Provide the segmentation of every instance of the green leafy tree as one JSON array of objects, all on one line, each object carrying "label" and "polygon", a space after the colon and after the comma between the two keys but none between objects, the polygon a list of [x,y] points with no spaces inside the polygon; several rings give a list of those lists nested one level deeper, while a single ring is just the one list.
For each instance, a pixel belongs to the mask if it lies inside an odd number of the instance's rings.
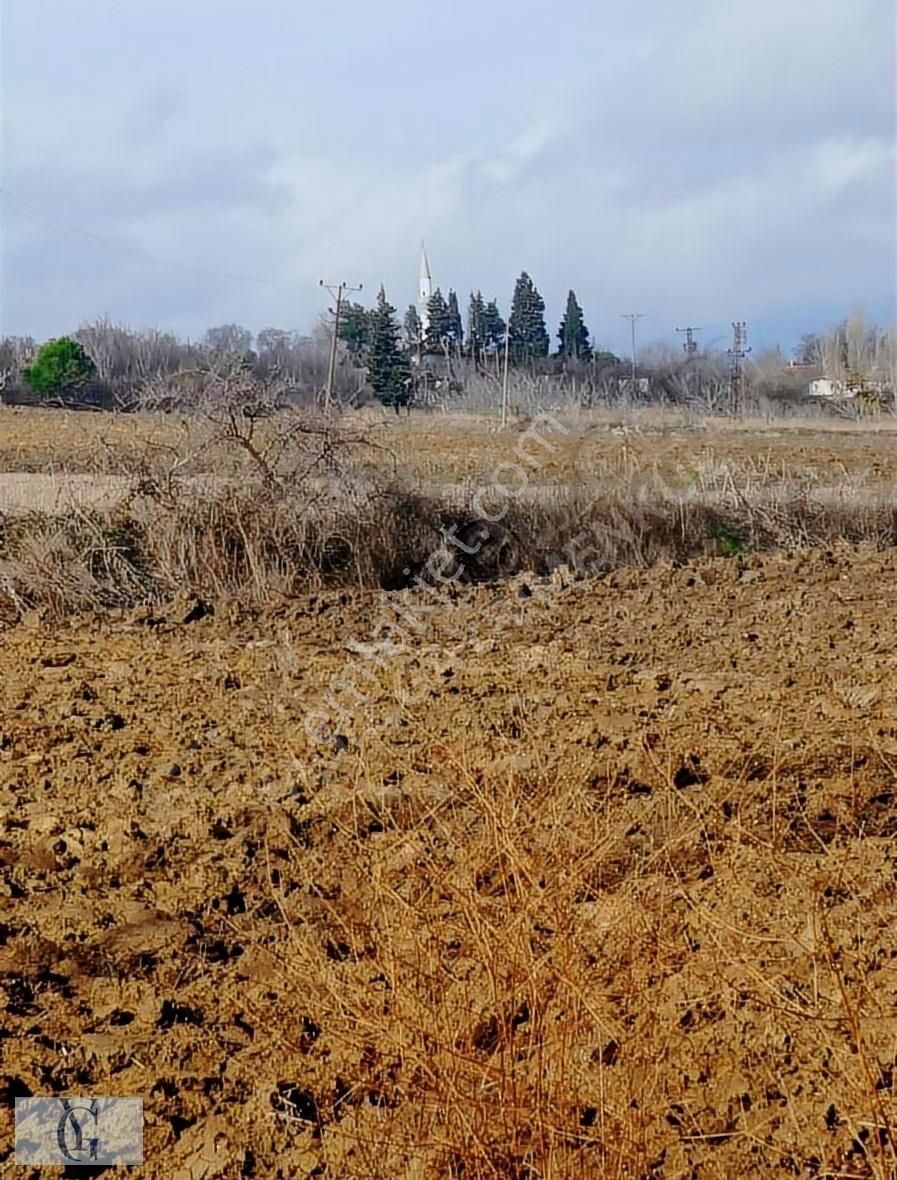
[{"label": "green leafy tree", "polygon": [[514,359],[518,363],[527,359],[548,356],[550,341],[544,319],[545,303],[527,272],[522,272],[516,283],[509,323],[510,351]]},{"label": "green leafy tree", "polygon": [[81,391],[95,376],[95,366],[81,344],[69,338],[61,338],[49,342],[40,349],[33,363],[23,369],[24,380],[35,392],[47,397],[63,397]]},{"label": "green leafy tree", "polygon": [[589,331],[584,322],[582,309],[578,302],[574,290],[569,290],[566,308],[558,333],[559,341],[558,355],[568,359],[588,361],[592,354]]},{"label": "green leafy tree", "polygon": [[441,353],[443,349],[443,340],[450,336],[450,328],[448,306],[441,290],[437,288],[427,303],[427,316],[428,320],[425,337],[425,350],[429,353]]},{"label": "green leafy tree", "polygon": [[460,348],[463,344],[463,326],[456,292],[450,288],[448,298],[446,324],[448,337],[453,344]]},{"label": "green leafy tree", "polygon": [[371,318],[373,314],[358,303],[350,302],[341,309],[339,331],[339,339],[346,344],[352,362],[359,366],[364,364],[371,338]]},{"label": "green leafy tree", "polygon": [[496,300],[491,300],[486,305],[483,312],[482,325],[483,348],[491,352],[499,350],[503,345],[506,332],[506,324],[499,312]]},{"label": "green leafy tree", "polygon": [[410,387],[410,365],[408,355],[400,346],[400,329],[395,316],[395,309],[387,301],[385,290],[381,286],[376,306],[369,314],[370,336],[367,361],[368,380],[378,399],[385,405],[391,405],[397,412],[400,406],[409,404],[411,398]]}]

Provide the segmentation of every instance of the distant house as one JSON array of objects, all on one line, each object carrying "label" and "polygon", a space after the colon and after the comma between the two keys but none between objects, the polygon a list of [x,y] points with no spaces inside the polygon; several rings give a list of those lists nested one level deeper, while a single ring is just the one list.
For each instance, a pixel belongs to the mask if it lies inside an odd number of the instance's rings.
[{"label": "distant house", "polygon": [[809,396],[819,398],[853,397],[855,392],[848,390],[844,381],[827,378],[819,378],[810,382],[808,390]]},{"label": "distant house", "polygon": [[809,383],[808,396],[819,398],[835,398],[852,399],[860,395],[866,396],[871,395],[883,396],[889,393],[891,388],[887,382],[871,379],[857,375],[851,375],[844,379],[819,378]]},{"label": "distant house", "polygon": [[[647,377],[636,377],[635,382],[634,391],[641,396],[648,396],[650,392],[650,379]],[[620,393],[631,393],[633,390],[633,381],[631,377],[617,378],[617,388]]]}]

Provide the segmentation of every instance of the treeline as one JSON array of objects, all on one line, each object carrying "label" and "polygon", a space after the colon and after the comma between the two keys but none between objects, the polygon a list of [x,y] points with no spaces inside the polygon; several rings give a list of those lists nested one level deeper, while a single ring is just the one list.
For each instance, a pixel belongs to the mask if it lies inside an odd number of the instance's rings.
[{"label": "treeline", "polygon": [[[445,297],[440,288],[436,289],[427,304],[425,326],[417,308],[413,303],[406,311],[400,336],[393,308],[389,308],[392,331],[403,350],[416,358],[447,356],[467,357],[479,365],[508,345],[510,365],[519,366],[548,358],[553,350],[545,318],[545,302],[530,276],[523,271],[516,283],[507,324],[495,299],[485,300],[480,289],[469,294],[465,327],[462,320],[457,293],[451,288]],[[595,354],[582,310],[574,291],[570,289],[564,315],[557,332],[557,345],[554,356],[562,361],[590,362]],[[383,319],[386,294],[382,291],[375,308],[367,309],[357,303],[350,305],[341,324],[340,336],[358,364],[366,363],[367,352]],[[612,353],[597,351],[601,358],[616,362]]]},{"label": "treeline", "polygon": [[[658,344],[641,348],[636,381],[630,364],[595,346],[576,293],[570,290],[553,346],[545,318],[545,303],[531,278],[524,271],[517,281],[507,322],[495,300],[471,291],[463,320],[456,291],[435,291],[427,306],[426,329],[412,304],[401,322],[382,287],[373,306],[343,304],[338,330],[338,351],[331,392],[334,404],[351,406],[375,399],[396,409],[466,399],[472,404],[493,404],[499,395],[504,358],[514,371],[514,386],[550,403],[575,401],[588,406],[619,401],[689,405],[708,413],[725,412],[734,405],[730,358],[724,350],[692,351]],[[123,409],[188,405],[195,390],[220,373],[238,371],[242,389],[264,389],[264,404],[315,404],[327,386],[334,324],[333,313],[318,322],[310,335],[268,326],[256,334],[235,323],[213,327],[195,343],[155,329],[140,331],[102,319],[40,346],[30,337],[0,338],[0,392],[5,401]],[[805,399],[811,377],[820,375],[868,386],[870,391],[892,398],[897,338],[855,314],[823,336],[804,335],[791,366],[778,349],[750,356],[743,385],[756,401],[793,405]]]},{"label": "treeline", "polygon": [[[256,335],[236,323],[212,328],[196,343],[156,329],[138,331],[104,318],[41,346],[32,337],[6,337],[0,340],[0,390],[6,402],[59,401],[72,405],[129,409],[146,399],[160,401],[167,389],[175,398],[177,381],[196,372],[206,372],[236,360],[249,375],[261,382],[276,380],[288,387],[294,400],[314,400],[326,382],[330,337],[325,326],[320,324],[311,335],[275,328],[265,328]],[[364,375],[346,364],[337,373],[337,391],[344,400],[352,399],[364,385]]]},{"label": "treeline", "polygon": [[[509,319],[506,324],[495,299],[486,301],[479,290],[470,293],[465,324],[461,316],[458,294],[451,288],[445,296],[438,287],[427,303],[425,328],[416,305],[409,305],[400,332],[395,310],[389,304],[393,331],[400,348],[416,355],[440,356],[447,352],[476,360],[504,349],[507,337],[510,363],[518,365],[551,355],[551,339],[546,325],[544,300],[529,275],[524,271],[516,282]],[[358,303],[348,304],[341,315],[340,336],[355,361],[364,364],[383,314],[385,293],[383,289],[375,307],[368,309]],[[564,315],[557,332],[556,358],[587,362],[593,359],[593,348],[582,310],[574,291],[570,289]],[[600,353],[610,359],[615,359],[611,353]]]},{"label": "treeline", "polygon": [[[554,351],[546,324],[544,300],[529,275],[523,271],[515,286],[507,322],[494,299],[486,300],[480,291],[470,292],[465,321],[456,291],[435,291],[427,307],[426,328],[414,304],[408,308],[401,326],[383,288],[372,308],[353,302],[343,306],[337,334],[341,345],[333,392],[338,401],[356,404],[371,396],[396,408],[427,399],[434,388],[460,390],[466,376],[480,374],[508,348],[508,365],[544,376],[599,362],[616,364],[614,354],[594,349],[576,293],[569,292]],[[224,358],[238,358],[244,369],[262,382],[276,378],[288,385],[292,400],[315,399],[327,383],[332,321],[323,320],[311,335],[269,327],[256,334],[235,323],[211,328],[198,343],[158,330],[136,331],[103,318],[40,348],[31,337],[9,337],[0,341],[0,388],[6,401],[55,400],[88,406],[129,408],[177,376],[214,366]]]},{"label": "treeline", "polygon": [[594,362],[617,364],[617,358],[610,352],[594,349],[575,291],[569,291],[564,315],[557,331],[557,346],[553,351],[545,317],[545,302],[531,278],[524,270],[515,285],[509,318],[506,323],[495,299],[485,300],[480,289],[469,294],[465,326],[456,290],[449,289],[446,296],[438,287],[427,302],[425,322],[414,304],[409,305],[401,326],[382,286],[374,307],[366,308],[358,302],[348,304],[342,311],[338,333],[354,365],[366,370],[373,394],[382,402],[398,408],[420,398],[432,385],[440,382],[433,374],[442,371],[449,380],[457,374],[452,362],[467,361],[476,374],[507,349],[509,365],[545,375]]}]

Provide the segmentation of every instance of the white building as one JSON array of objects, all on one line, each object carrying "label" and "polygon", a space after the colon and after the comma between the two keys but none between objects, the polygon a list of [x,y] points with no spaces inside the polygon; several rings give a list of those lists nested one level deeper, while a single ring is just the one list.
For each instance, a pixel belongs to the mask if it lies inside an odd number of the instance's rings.
[{"label": "white building", "polygon": [[418,304],[419,317],[422,325],[422,334],[426,334],[429,323],[429,316],[428,305],[433,293],[431,272],[425,246],[422,246],[419,281]]},{"label": "white building", "polygon": [[867,395],[885,396],[891,393],[893,386],[888,382],[863,376],[852,375],[844,379],[821,378],[810,382],[808,393],[810,397],[854,399],[859,395]]},{"label": "white building", "polygon": [[617,388],[620,393],[631,393],[633,391],[639,395],[646,396],[650,393],[650,379],[647,377],[640,377],[636,376],[634,387],[632,377],[617,378]]},{"label": "white building", "polygon": [[829,398],[848,396],[854,395],[846,390],[844,382],[827,378],[820,378],[810,382],[808,392],[810,397]]}]

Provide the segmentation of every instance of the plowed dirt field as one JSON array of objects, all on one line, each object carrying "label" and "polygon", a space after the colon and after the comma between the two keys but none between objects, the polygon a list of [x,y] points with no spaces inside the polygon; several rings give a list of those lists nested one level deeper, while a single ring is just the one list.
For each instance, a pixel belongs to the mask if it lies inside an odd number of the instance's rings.
[{"label": "plowed dirt field", "polygon": [[[12,1097],[87,1092],[145,1099],[145,1178],[442,1177],[893,1177],[897,1170],[897,551],[845,550],[789,556],[742,556],[579,581],[517,577],[497,587],[468,587],[437,603],[424,594],[322,593],[255,615],[219,606],[98,615],[52,625],[35,615],[0,636],[4,673],[0,688],[0,1073],[5,1095],[0,1153],[12,1175]],[[389,651],[376,625],[405,611],[408,641]]]}]

